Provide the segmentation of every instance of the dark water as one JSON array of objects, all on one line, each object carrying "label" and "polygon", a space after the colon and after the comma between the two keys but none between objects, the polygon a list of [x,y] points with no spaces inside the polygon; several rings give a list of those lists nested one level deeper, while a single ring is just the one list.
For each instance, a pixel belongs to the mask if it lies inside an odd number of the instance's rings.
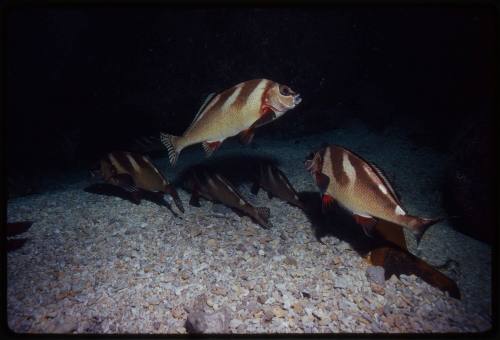
[{"label": "dark water", "polygon": [[498,19],[493,7],[483,6],[346,6],[285,8],[217,7],[94,7],[90,6],[6,7],[6,159],[9,196],[14,197],[43,190],[42,181],[52,177],[64,178],[77,171],[85,171],[109,150],[134,148],[134,139],[144,136],[157,136],[161,130],[179,135],[186,129],[207,94],[224,90],[242,81],[257,78],[266,78],[288,85],[302,94],[303,102],[283,118],[258,130],[259,135],[294,141],[299,137],[344,128],[353,118],[361,121],[375,132],[398,129],[408,134],[416,145],[424,145],[449,154],[449,166],[443,183],[450,214],[466,211],[468,225],[481,226],[464,231],[486,242],[494,239],[493,222],[495,159],[493,122]]}]

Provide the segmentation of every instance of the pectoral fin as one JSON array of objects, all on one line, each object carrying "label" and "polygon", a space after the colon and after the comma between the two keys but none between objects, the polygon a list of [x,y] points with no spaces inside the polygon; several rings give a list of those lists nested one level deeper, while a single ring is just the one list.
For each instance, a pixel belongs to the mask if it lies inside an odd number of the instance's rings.
[{"label": "pectoral fin", "polygon": [[334,199],[331,195],[325,194],[323,194],[322,199],[322,211],[324,212],[328,209],[333,206],[334,200]]},{"label": "pectoral fin", "polygon": [[354,218],[356,222],[357,223],[361,225],[365,234],[369,237],[373,237],[374,226],[376,225],[377,221],[378,220],[372,217],[369,217],[363,216],[356,214],[354,214]]},{"label": "pectoral fin", "polygon": [[256,128],[264,125],[269,123],[273,121],[276,117],[275,113],[268,107],[264,107],[262,110],[262,114],[260,118],[256,121],[254,123],[251,128]]},{"label": "pectoral fin", "polygon": [[320,190],[321,193],[325,193],[328,187],[330,181],[329,177],[322,173],[318,172],[316,173],[315,174],[315,180],[317,185]]},{"label": "pectoral fin", "polygon": [[136,187],[133,179],[131,175],[125,174],[119,174],[114,176],[113,175],[112,182],[113,182],[118,186],[129,193],[130,193],[130,197],[131,199],[135,204],[139,204],[141,200],[140,189]]},{"label": "pectoral fin", "polygon": [[251,127],[247,129],[242,131],[239,135],[240,141],[240,143],[247,145],[250,144],[253,139],[255,133],[254,128]]},{"label": "pectoral fin", "polygon": [[125,174],[117,174],[119,175],[114,175],[112,178],[112,182],[125,190],[129,192],[133,192],[138,191],[138,188],[136,187],[133,179],[131,175]]}]

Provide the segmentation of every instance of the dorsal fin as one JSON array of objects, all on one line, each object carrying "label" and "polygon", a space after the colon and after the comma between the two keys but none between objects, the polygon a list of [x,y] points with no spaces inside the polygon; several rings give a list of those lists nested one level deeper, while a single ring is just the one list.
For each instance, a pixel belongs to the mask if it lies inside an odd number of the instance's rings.
[{"label": "dorsal fin", "polygon": [[201,118],[201,114],[203,113],[205,109],[212,100],[216,95],[216,94],[217,93],[213,92],[208,95],[196,114],[192,122],[186,131],[189,131],[194,124]]},{"label": "dorsal fin", "polygon": [[375,172],[382,180],[384,184],[395,199],[397,203],[401,205],[400,198],[396,193],[392,186],[385,175],[380,168],[373,163],[371,161],[369,164]]}]

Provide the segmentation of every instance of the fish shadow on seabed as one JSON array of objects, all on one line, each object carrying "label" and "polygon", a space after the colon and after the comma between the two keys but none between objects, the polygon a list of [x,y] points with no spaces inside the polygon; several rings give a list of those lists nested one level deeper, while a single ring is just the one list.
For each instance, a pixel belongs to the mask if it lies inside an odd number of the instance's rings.
[{"label": "fish shadow on seabed", "polygon": [[238,186],[244,183],[249,183],[253,181],[258,171],[259,164],[264,163],[269,163],[278,166],[278,161],[272,157],[249,154],[245,155],[237,154],[228,154],[226,155],[215,155],[209,158],[206,158],[194,165],[190,166],[185,169],[176,177],[172,183],[177,187],[181,187],[189,171],[193,169],[204,169],[209,171],[212,173],[218,173],[230,180],[233,185]]},{"label": "fish shadow on seabed", "polygon": [[111,184],[105,183],[94,183],[85,188],[84,191],[95,194],[114,197],[118,197],[138,205],[140,204],[141,200],[145,199],[158,205],[167,207],[172,213],[176,217],[182,218],[172,208],[170,204],[162,197],[158,193],[150,192],[143,190],[140,191],[140,200],[135,200],[131,194],[125,190],[120,187]]},{"label": "fish shadow on seabed", "polygon": [[320,242],[323,237],[328,236],[334,236],[350,244],[353,249],[361,256],[366,256],[369,251],[376,248],[390,244],[389,242],[379,238],[371,238],[365,235],[360,226],[354,222],[352,216],[335,205],[325,213],[322,212],[321,194],[317,192],[300,192],[299,196],[305,207],[304,211],[306,215],[311,222],[316,239]]},{"label": "fish shadow on seabed", "polygon": [[389,279],[393,274],[398,277],[402,274],[409,275],[414,274],[431,285],[443,291],[447,291],[452,298],[461,299],[461,294],[456,282],[426,262],[412,254],[408,251],[402,228],[399,226],[381,222],[376,226],[376,236],[372,238],[365,235],[361,227],[354,222],[349,214],[336,205],[323,215],[320,194],[315,192],[303,192],[298,194],[305,205],[305,212],[312,224],[317,240],[322,243],[321,238],[328,235],[334,236],[349,243],[360,256],[369,258],[369,262],[373,265],[383,267],[385,271],[385,280]]}]

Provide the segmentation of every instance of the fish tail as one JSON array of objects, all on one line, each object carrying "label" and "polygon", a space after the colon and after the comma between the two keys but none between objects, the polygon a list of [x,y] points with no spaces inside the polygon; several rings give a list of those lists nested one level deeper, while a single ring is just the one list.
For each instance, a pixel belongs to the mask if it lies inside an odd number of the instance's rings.
[{"label": "fish tail", "polygon": [[433,219],[414,217],[410,222],[409,226],[415,237],[418,245],[423,235],[427,230],[428,228],[444,219],[444,217],[437,218]]},{"label": "fish tail", "polygon": [[170,186],[168,190],[168,191],[179,210],[183,213],[185,212],[182,202],[175,188],[171,185]]},{"label": "fish tail", "polygon": [[259,218],[263,221],[265,226],[267,227],[271,227],[272,225],[270,221],[269,222],[270,214],[270,209],[266,207],[255,207],[256,211]]},{"label": "fish tail", "polygon": [[173,167],[175,165],[180,151],[177,151],[177,144],[178,140],[180,137],[169,134],[164,133],[160,133],[160,139],[163,144],[167,149],[168,150],[169,160]]}]

